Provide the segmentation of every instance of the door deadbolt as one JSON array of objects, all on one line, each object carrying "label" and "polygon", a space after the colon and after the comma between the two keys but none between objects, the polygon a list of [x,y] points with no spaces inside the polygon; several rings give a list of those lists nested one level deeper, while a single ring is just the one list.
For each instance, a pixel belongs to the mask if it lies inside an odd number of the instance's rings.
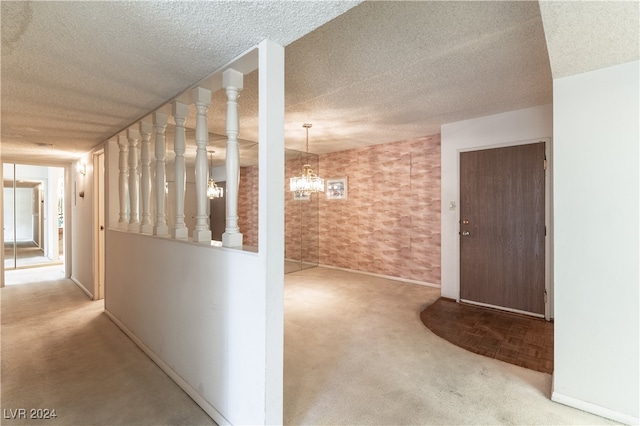
[{"label": "door deadbolt", "polygon": [[467,225],[469,224],[469,221],[468,220],[464,220],[463,219],[462,224]]}]

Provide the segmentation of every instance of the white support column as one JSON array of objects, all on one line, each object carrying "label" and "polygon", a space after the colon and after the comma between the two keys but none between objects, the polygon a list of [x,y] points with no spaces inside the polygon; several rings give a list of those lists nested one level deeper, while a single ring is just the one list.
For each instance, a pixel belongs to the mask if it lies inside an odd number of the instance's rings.
[{"label": "white support column", "polygon": [[206,193],[207,185],[209,174],[207,156],[207,146],[209,142],[209,137],[206,112],[211,102],[211,91],[200,87],[195,87],[192,92],[192,98],[197,110],[195,140],[197,146],[195,168],[196,198],[197,203],[196,218],[196,224],[193,233],[193,241],[209,244],[211,243],[211,231],[208,222],[207,208],[208,200]]},{"label": "white support column", "polygon": [[140,228],[140,232],[146,234],[151,234],[153,229],[151,221],[150,206],[151,187],[150,170],[150,154],[149,150],[150,146],[150,140],[152,129],[152,124],[149,122],[140,122],[141,148],[140,161],[141,159],[141,202],[142,212]]},{"label": "white support column", "polygon": [[129,144],[129,188],[130,214],[128,230],[134,232],[140,232],[139,213],[139,171],[138,152],[137,148],[139,137],[139,131],[132,127],[127,130],[127,137]]},{"label": "white support column", "polygon": [[128,184],[127,180],[128,176],[128,142],[125,135],[118,135],[119,159],[119,216],[118,225],[121,230],[128,230],[128,200],[129,196],[128,191]]},{"label": "white support column", "polygon": [[284,286],[284,172],[284,138],[285,94],[284,77],[285,73],[284,48],[269,40],[264,40],[259,45],[259,144],[259,220],[258,231],[259,255],[262,259],[261,264],[266,264],[266,283],[264,293],[266,303],[265,320],[266,361],[265,372],[265,424],[283,424],[283,410]]},{"label": "white support column", "polygon": [[155,156],[156,160],[155,195],[156,209],[155,224],[153,230],[153,234],[157,236],[168,236],[169,232],[166,220],[165,211],[165,197],[166,175],[165,156],[166,158],[165,133],[167,122],[167,114],[156,112],[153,117],[155,132]]},{"label": "white support column", "polygon": [[175,160],[174,164],[175,170],[175,216],[174,225],[172,231],[172,237],[176,239],[188,239],[188,230],[184,220],[185,216],[184,211],[185,194],[186,186],[186,169],[184,156],[185,150],[185,131],[184,124],[188,110],[188,105],[176,101],[172,105],[172,111],[175,122],[175,135],[174,142]]},{"label": "white support column", "polygon": [[238,225],[238,214],[237,210],[238,202],[239,180],[240,171],[239,166],[239,150],[237,138],[239,133],[239,128],[238,107],[237,100],[240,92],[243,88],[243,74],[232,69],[229,69],[223,72],[223,87],[225,88],[228,99],[227,106],[226,129],[228,138],[226,156],[226,224],[225,231],[222,236],[222,246],[229,247],[242,248],[243,240],[243,236],[240,232]]}]

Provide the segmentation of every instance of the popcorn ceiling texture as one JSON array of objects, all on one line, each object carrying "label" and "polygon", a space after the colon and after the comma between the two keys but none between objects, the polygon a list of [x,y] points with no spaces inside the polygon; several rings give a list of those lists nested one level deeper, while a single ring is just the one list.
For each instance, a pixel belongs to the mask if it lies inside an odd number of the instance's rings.
[{"label": "popcorn ceiling texture", "polygon": [[[1,2],[2,62],[2,154],[40,157],[75,158],[125,128],[266,38],[285,46],[358,3],[341,1],[166,1],[50,2]],[[36,143],[54,144],[52,149],[39,148]]]},{"label": "popcorn ceiling texture", "polygon": [[576,1],[572,2],[552,1],[540,1],[540,10],[544,25],[544,33],[548,47],[551,69],[555,79],[633,61],[640,59],[640,2],[636,1]]},{"label": "popcorn ceiling texture", "polygon": [[[266,37],[285,46],[286,147],[303,151],[300,123],[313,121],[311,153],[322,154],[438,133],[443,124],[552,102],[552,73],[556,78],[639,59],[640,30],[638,1],[608,2],[506,1],[500,2],[426,1],[370,2],[257,0],[253,1],[222,1],[0,2],[2,42],[1,80],[2,92],[2,155],[32,159],[73,160],[174,97]],[[258,131],[257,73],[247,74],[240,100],[241,138],[256,142]],[[208,113],[210,133],[224,134],[226,98],[222,92],[216,92]],[[191,106],[186,126],[194,127],[194,110]]]}]

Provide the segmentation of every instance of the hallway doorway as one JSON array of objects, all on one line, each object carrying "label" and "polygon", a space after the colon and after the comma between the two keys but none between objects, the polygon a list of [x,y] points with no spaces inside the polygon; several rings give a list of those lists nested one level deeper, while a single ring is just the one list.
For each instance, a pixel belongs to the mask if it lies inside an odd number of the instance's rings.
[{"label": "hallway doorway", "polygon": [[[22,279],[12,277],[19,275],[8,272],[27,269],[56,266],[60,273],[64,275],[65,238],[64,227],[64,168],[10,163],[3,163],[3,252],[4,256],[3,269],[6,284],[14,284]],[[31,272],[37,275],[37,270]]]}]

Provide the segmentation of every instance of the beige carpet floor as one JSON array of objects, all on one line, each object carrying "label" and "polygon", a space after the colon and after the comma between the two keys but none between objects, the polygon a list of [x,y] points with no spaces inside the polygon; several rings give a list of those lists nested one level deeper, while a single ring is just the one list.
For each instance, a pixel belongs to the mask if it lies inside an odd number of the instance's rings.
[{"label": "beige carpet floor", "polygon": [[551,376],[469,352],[442,339],[424,327],[420,319],[420,312],[439,297],[439,290],[416,285],[402,283],[324,268],[316,268],[285,275],[285,424],[394,425],[404,424],[419,425],[463,425],[467,424],[506,425],[614,424],[604,419],[550,401]]},{"label": "beige carpet floor", "polygon": [[[59,240],[59,259],[53,260],[44,256],[44,250],[31,241],[25,241],[17,242],[15,248],[13,242],[8,243],[4,243],[5,270],[9,270],[15,268],[22,269],[20,268],[40,267],[46,265],[57,265],[62,264],[64,260],[63,249],[63,239]],[[14,249],[15,250],[15,259],[14,256]]]},{"label": "beige carpet floor", "polygon": [[8,286],[0,290],[2,327],[1,332],[1,401],[3,417],[11,417],[11,410],[26,409],[28,417],[30,409],[55,409],[57,417],[49,420],[15,419],[1,418],[2,425],[26,424],[49,425],[209,425],[216,424],[185,393],[103,314],[104,302],[93,302],[70,280],[36,282]]},{"label": "beige carpet floor", "polygon": [[[471,353],[449,343],[431,333],[420,321],[419,312],[439,296],[439,290],[323,268],[314,268],[285,276],[285,339],[284,416],[286,424],[334,425],[461,424],[511,425],[612,424],[606,420],[550,401],[551,376]],[[59,280],[8,286],[0,291],[2,355],[1,409],[35,408],[56,409],[57,419],[42,421],[1,419],[3,424],[77,425],[208,425],[214,422],[114,325],[102,313],[103,303],[90,301],[71,281]]]}]

